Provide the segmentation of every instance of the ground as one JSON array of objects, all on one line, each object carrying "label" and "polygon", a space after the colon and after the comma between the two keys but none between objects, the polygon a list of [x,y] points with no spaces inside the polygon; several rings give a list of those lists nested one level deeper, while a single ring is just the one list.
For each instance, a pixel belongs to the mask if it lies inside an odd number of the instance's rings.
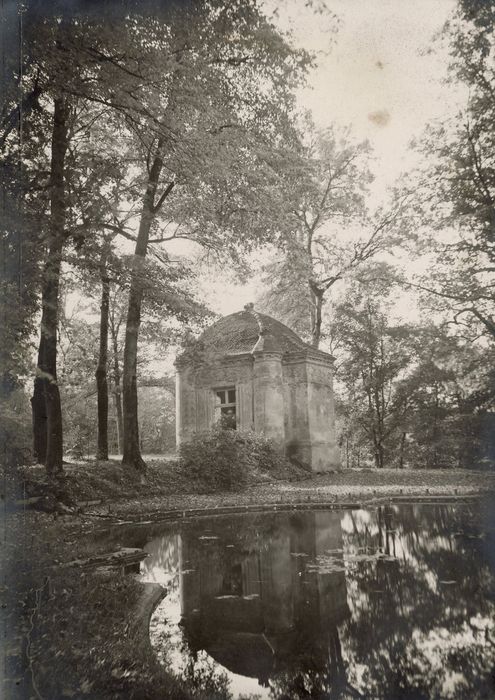
[{"label": "ground", "polygon": [[250,485],[242,492],[218,494],[201,494],[174,492],[152,496],[108,501],[92,507],[92,512],[112,518],[121,517],[136,519],[157,519],[162,515],[192,509],[218,509],[224,507],[255,507],[285,504],[332,503],[339,506],[345,503],[367,504],[392,498],[397,501],[403,499],[429,499],[433,497],[452,498],[480,494],[495,490],[495,472],[469,472],[462,470],[364,470],[347,470],[337,473],[322,474],[295,480],[266,481]]},{"label": "ground", "polygon": [[4,515],[3,545],[1,553],[2,636],[7,642],[0,659],[0,674],[5,680],[2,698],[144,698],[201,697],[201,693],[175,682],[156,664],[147,644],[146,620],[156,592],[146,590],[131,576],[124,576],[120,570],[65,565],[73,560],[90,558],[106,551],[93,535],[121,520],[160,520],[200,514],[204,509],[219,512],[235,507],[250,509],[321,505],[338,506],[405,500],[461,499],[495,492],[495,473],[467,471],[351,470],[311,477],[296,469],[277,476],[262,474],[242,491],[219,494],[200,494],[184,481],[174,462],[152,460],[145,478],[122,468],[118,462],[82,462],[66,466],[67,477],[58,492],[62,505],[48,489],[42,467],[27,467],[19,471],[19,480],[4,479],[3,505]]}]

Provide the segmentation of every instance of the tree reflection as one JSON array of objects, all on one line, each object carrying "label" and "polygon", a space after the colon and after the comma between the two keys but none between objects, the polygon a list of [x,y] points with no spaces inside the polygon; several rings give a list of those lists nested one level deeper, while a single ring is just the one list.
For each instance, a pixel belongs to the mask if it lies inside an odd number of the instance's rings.
[{"label": "tree reflection", "polygon": [[375,520],[355,524],[347,539],[349,548],[378,548],[391,555],[396,544],[397,561],[372,560],[357,567],[352,576],[355,592],[351,603],[352,616],[342,629],[342,637],[352,675],[356,676],[356,668],[362,669],[360,685],[369,695],[387,698],[461,698],[492,697],[494,689],[492,677],[494,653],[492,636],[494,611],[493,573],[483,558],[479,528],[469,510],[453,510],[445,506],[429,507],[408,506],[399,508],[379,508]]},{"label": "tree reflection", "polygon": [[240,678],[250,679],[263,697],[288,698],[464,698],[493,698],[495,577],[486,553],[493,544],[493,532],[481,530],[477,509],[411,505],[396,507],[388,506],[366,511],[277,513],[215,519],[182,525],[180,534],[147,544],[149,573],[163,567],[176,572],[174,585],[179,586],[182,655],[185,660],[182,672],[192,678],[207,676],[226,694],[229,679],[238,692]]}]

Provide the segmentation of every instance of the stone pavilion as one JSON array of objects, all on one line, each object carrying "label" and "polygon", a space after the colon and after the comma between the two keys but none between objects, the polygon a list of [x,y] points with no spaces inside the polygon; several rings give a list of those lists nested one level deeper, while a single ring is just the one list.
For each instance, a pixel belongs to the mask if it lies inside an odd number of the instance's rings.
[{"label": "stone pavilion", "polygon": [[274,318],[257,312],[252,304],[247,304],[244,310],[222,318],[205,330],[199,338],[186,340],[183,351],[176,359],[176,415],[177,445],[190,439],[195,433],[210,429],[218,421],[231,428],[262,433],[290,457],[294,457],[317,473],[340,468],[340,457],[335,437],[334,404],[332,381],[332,356],[305,343],[296,333]]}]

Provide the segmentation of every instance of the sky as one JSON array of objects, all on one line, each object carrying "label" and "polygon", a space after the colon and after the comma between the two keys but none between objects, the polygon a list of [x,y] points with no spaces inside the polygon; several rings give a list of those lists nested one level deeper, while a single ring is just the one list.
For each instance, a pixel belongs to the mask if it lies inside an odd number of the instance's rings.
[{"label": "sky", "polygon": [[[334,124],[343,128],[350,126],[356,140],[368,140],[373,150],[372,168],[375,179],[371,187],[370,205],[374,208],[386,200],[387,188],[392,186],[400,174],[415,165],[417,157],[409,147],[411,140],[420,136],[427,124],[455,113],[463,102],[464,96],[455,86],[445,84],[448,57],[437,42],[433,53],[434,39],[455,8],[455,0],[326,0],[326,6],[338,21],[338,31],[334,33],[335,21],[331,15],[324,13],[320,15],[308,8],[303,0],[288,0],[282,5],[278,4],[278,22],[281,28],[292,32],[297,45],[317,53],[318,65],[310,74],[307,87],[298,92],[298,101],[301,109],[310,109],[317,126],[324,127]],[[246,285],[233,284],[212,274],[204,283],[204,291],[213,310],[224,315],[237,311],[258,296],[259,279],[255,278]]]},{"label": "sky", "polygon": [[[383,191],[414,160],[407,146],[414,136],[419,136],[428,122],[441,118],[455,111],[462,96],[444,82],[448,60],[437,41],[436,51],[432,53],[432,39],[440,30],[456,6],[454,0],[327,0],[327,5],[339,19],[339,28],[333,48],[312,74],[309,88],[300,93],[300,103],[311,110],[317,123],[323,127],[331,123],[350,126],[358,139],[367,139],[373,147],[376,159],[374,168],[378,190]],[[309,27],[316,20],[306,11],[303,20],[294,29],[296,39],[320,50],[329,42],[323,31],[314,32]]]},{"label": "sky", "polygon": [[[335,38],[335,44],[328,56],[322,59],[310,79],[310,87],[301,93],[300,102],[311,109],[317,124],[324,126],[331,122],[342,125],[350,125],[357,138],[370,141],[375,154],[375,179],[377,195],[384,195],[386,186],[390,186],[399,174],[415,162],[408,145],[412,138],[420,135],[427,123],[454,112],[463,96],[444,83],[448,59],[437,41],[435,53],[431,51],[433,38],[440,30],[457,4],[452,0],[327,0],[327,5],[340,20],[340,28]],[[308,28],[304,33],[323,48],[322,33],[314,35]],[[315,22],[306,12],[306,23]],[[296,36],[303,34],[300,28]]]}]

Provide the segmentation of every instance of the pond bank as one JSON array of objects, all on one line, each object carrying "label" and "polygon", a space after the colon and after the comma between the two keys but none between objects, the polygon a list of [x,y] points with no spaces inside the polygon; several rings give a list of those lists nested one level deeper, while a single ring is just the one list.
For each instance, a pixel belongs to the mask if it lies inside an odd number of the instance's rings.
[{"label": "pond bank", "polygon": [[290,481],[268,481],[248,486],[243,491],[212,494],[185,493],[180,490],[148,496],[136,495],[126,498],[108,499],[84,508],[85,512],[99,518],[141,520],[180,516],[185,510],[190,515],[200,515],[203,511],[239,508],[252,509],[285,505],[323,505],[340,507],[378,504],[392,500],[396,502],[416,500],[446,499],[453,500],[460,498],[478,496],[495,491],[495,472],[420,470],[345,470],[338,473],[321,474]]},{"label": "pond bank", "polygon": [[[100,516],[142,518],[146,513],[167,512],[172,510],[203,509],[228,506],[269,505],[274,503],[315,502],[356,502],[403,497],[418,498],[433,496],[450,497],[481,494],[495,490],[495,471],[441,470],[350,469],[324,474],[309,474],[297,468],[275,476],[268,474],[257,474],[242,490],[211,493],[200,493],[196,487],[185,479],[175,461],[154,459],[149,461],[145,476],[123,467],[119,461],[98,462],[94,461],[74,463],[66,466],[64,479],[56,495],[75,510]],[[16,494],[7,487],[7,501],[15,501],[18,507],[32,507],[49,510],[53,502],[44,504],[42,500],[50,490],[43,466],[22,467]]]}]

